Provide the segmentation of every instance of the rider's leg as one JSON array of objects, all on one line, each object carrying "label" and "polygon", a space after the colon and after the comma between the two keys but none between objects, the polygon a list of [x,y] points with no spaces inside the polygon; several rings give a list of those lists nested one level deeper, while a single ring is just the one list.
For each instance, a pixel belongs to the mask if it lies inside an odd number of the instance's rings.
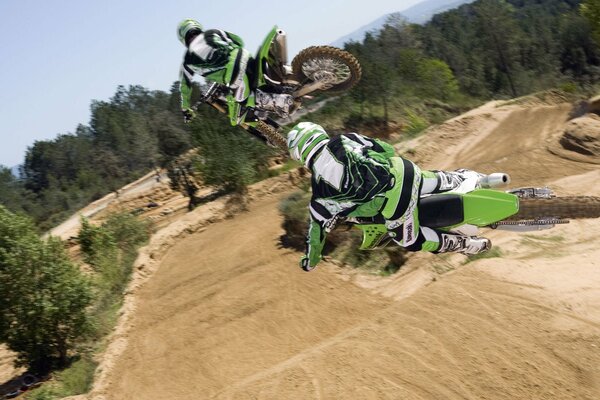
[{"label": "rider's leg", "polygon": [[421,227],[417,236],[413,242],[409,244],[405,243],[402,237],[398,237],[394,239],[397,244],[404,247],[409,251],[424,251],[436,253],[456,252],[468,255],[472,255],[481,253],[487,251],[491,248],[491,240],[481,237],[461,235],[457,234],[444,232],[425,227]]},{"label": "rider's leg", "polygon": [[457,189],[461,185],[463,181],[471,177],[478,177],[483,175],[474,171],[463,169],[459,169],[454,171],[442,171],[438,170],[422,171],[423,180],[423,184],[421,188],[421,195],[428,194],[433,194],[446,192]]},{"label": "rider's leg", "polygon": [[392,158],[392,173],[398,178],[403,177],[403,184],[411,184],[409,188],[392,189],[386,193],[386,205],[381,212],[386,219],[386,227],[394,237],[395,242],[411,251],[426,251],[439,253],[444,252],[459,252],[465,254],[476,254],[488,250],[491,246],[491,242],[487,238],[472,237],[438,231],[427,227],[421,227],[419,223],[418,202],[419,196],[426,190],[440,190],[437,171],[422,171],[412,162],[398,158]]},{"label": "rider's leg", "polygon": [[241,118],[242,106],[255,107],[269,111],[274,111],[280,115],[284,116],[289,114],[293,108],[294,104],[293,96],[286,94],[278,94],[265,92],[259,89],[252,93],[248,76],[246,70],[250,55],[248,51],[242,48],[240,48],[231,52],[228,64],[226,65],[225,81],[231,90],[227,97],[230,121],[232,125],[237,125]]},{"label": "rider's leg", "polygon": [[440,244],[438,249],[434,251],[435,253],[456,252],[468,255],[472,255],[482,253],[489,250],[492,245],[489,239],[481,237],[461,235],[452,233],[437,232],[440,236]]},{"label": "rider's leg", "polygon": [[226,96],[229,112],[230,121],[231,125],[237,125],[239,122],[241,109],[250,95],[250,86],[248,77],[246,73],[246,68],[251,54],[243,48],[239,48],[232,51],[229,57],[229,61],[226,67],[224,80],[231,91]]},{"label": "rider's leg", "polygon": [[229,60],[226,66],[225,79],[226,84],[235,94],[235,99],[240,102],[246,99],[249,93],[248,80],[246,73],[247,64],[250,58],[250,53],[243,48],[239,48],[232,51],[229,56]]}]

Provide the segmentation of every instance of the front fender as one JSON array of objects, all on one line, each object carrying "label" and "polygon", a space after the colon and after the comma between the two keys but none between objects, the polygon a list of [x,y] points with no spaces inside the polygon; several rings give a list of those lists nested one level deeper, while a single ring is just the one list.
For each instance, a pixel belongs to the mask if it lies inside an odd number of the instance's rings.
[{"label": "front fender", "polygon": [[260,46],[256,56],[257,74],[257,78],[256,87],[260,87],[266,83],[263,72],[264,59],[269,63],[269,51],[273,41],[277,35],[278,27],[274,26],[272,30],[268,34]]}]

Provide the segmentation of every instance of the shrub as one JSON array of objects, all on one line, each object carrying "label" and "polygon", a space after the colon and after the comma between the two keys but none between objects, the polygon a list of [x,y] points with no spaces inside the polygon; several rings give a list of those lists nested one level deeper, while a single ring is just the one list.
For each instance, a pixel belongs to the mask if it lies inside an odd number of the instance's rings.
[{"label": "shrub", "polygon": [[43,242],[37,235],[32,220],[10,213],[0,205],[0,299],[0,341],[5,342],[11,350],[17,352],[17,365],[27,365],[34,371],[45,372],[54,367],[67,365],[69,352],[75,346],[75,340],[89,332],[89,323],[86,310],[92,299],[89,282],[69,260],[62,243],[58,238],[51,238]]},{"label": "shrub", "polygon": [[87,220],[83,219],[79,238],[85,261],[98,273],[96,281],[101,290],[101,297],[111,294],[120,294],[127,282],[136,253],[137,248],[145,242],[149,235],[149,227],[147,223],[138,220],[131,214],[124,213],[111,215],[101,226],[93,226]]},{"label": "shrub", "polygon": [[422,131],[428,127],[428,122],[423,118],[413,111],[409,109],[405,109],[406,116],[407,122],[404,132],[410,136],[415,136]]}]

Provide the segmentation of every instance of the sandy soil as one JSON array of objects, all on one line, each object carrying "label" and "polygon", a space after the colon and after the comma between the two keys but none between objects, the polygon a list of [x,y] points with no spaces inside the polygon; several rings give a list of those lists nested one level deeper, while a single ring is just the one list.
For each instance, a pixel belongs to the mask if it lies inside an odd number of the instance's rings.
[{"label": "sandy soil", "polygon": [[[90,399],[385,399],[600,399],[600,221],[582,220],[547,231],[523,234],[494,231],[488,234],[504,256],[467,263],[462,255],[418,254],[399,273],[389,277],[372,276],[325,262],[313,273],[303,273],[297,266],[299,254],[279,247],[278,237],[283,233],[276,203],[287,193],[290,178],[283,177],[254,189],[249,211],[225,218],[233,203],[226,199],[200,207],[158,232],[138,260],[136,277],[130,286],[120,322],[104,360]],[[427,135],[398,146],[398,150],[427,168],[471,167],[486,172],[502,171],[510,173],[516,186],[549,184],[561,194],[586,194],[600,196],[600,171],[597,165],[574,162],[553,155],[546,148],[558,139],[571,107],[567,104],[503,104],[494,102],[428,131]]]},{"label": "sandy soil", "polygon": [[140,303],[129,334],[130,344],[116,365],[106,392],[111,399],[286,398],[408,398],[412,399],[551,398],[595,399],[600,393],[600,353],[594,351],[600,344],[600,310],[594,302],[600,297],[600,275],[581,278],[598,266],[596,262],[578,267],[578,278],[557,282],[573,259],[561,257],[546,263],[548,268],[528,260],[484,260],[446,275],[407,298],[396,300],[357,286],[338,268],[327,264],[314,273],[304,274],[296,267],[297,255],[278,248],[276,197],[255,203],[249,212],[213,226],[176,244],[138,295]]},{"label": "sandy soil", "polygon": [[[281,195],[257,196],[247,212],[206,227],[201,231],[176,242],[158,264],[156,271],[136,293],[137,305],[126,330],[127,345],[122,348],[91,397],[99,399],[327,399],[332,398],[399,399],[600,399],[600,250],[597,239],[600,231],[599,221],[579,221],[547,231],[519,235],[496,231],[489,234],[505,256],[464,264],[464,257],[421,254],[412,258],[400,273],[388,278],[369,276],[325,262],[314,273],[303,273],[296,265],[299,254],[278,247],[278,238],[282,233],[276,205]],[[561,194],[600,194],[590,182],[600,182],[598,166],[565,160],[548,153],[546,145],[556,140],[571,108],[568,104],[523,106],[492,103],[430,131],[426,137],[400,146],[401,151],[411,149],[414,158],[427,168],[471,167],[487,172],[509,171],[516,185],[550,183]]]},{"label": "sandy soil", "polygon": [[139,179],[123,187],[117,192],[111,193],[91,203],[76,213],[68,219],[48,232],[47,235],[57,236],[64,240],[77,236],[80,226],[81,217],[93,218],[107,209],[116,207],[123,202],[129,202],[139,197],[144,198],[157,189],[166,189],[168,186],[166,174],[163,170],[160,175],[160,179],[158,181],[156,172],[151,172]]}]

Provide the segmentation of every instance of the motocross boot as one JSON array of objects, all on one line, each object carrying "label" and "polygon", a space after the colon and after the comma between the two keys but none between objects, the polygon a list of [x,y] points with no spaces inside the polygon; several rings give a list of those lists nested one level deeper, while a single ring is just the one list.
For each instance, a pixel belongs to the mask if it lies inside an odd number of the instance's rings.
[{"label": "motocross boot", "polygon": [[456,252],[468,255],[472,255],[482,253],[489,250],[491,247],[491,241],[487,238],[446,233],[440,233],[440,247],[435,253]]},{"label": "motocross boot", "polygon": [[294,101],[292,96],[288,94],[277,94],[264,92],[258,88],[255,95],[256,101],[256,108],[276,112],[279,116],[283,117],[288,115],[292,110],[294,105]]},{"label": "motocross boot", "polygon": [[466,179],[474,177],[480,178],[485,176],[474,171],[466,169],[459,169],[454,171],[433,171],[437,178],[437,188],[431,193],[441,193],[457,189]]}]

